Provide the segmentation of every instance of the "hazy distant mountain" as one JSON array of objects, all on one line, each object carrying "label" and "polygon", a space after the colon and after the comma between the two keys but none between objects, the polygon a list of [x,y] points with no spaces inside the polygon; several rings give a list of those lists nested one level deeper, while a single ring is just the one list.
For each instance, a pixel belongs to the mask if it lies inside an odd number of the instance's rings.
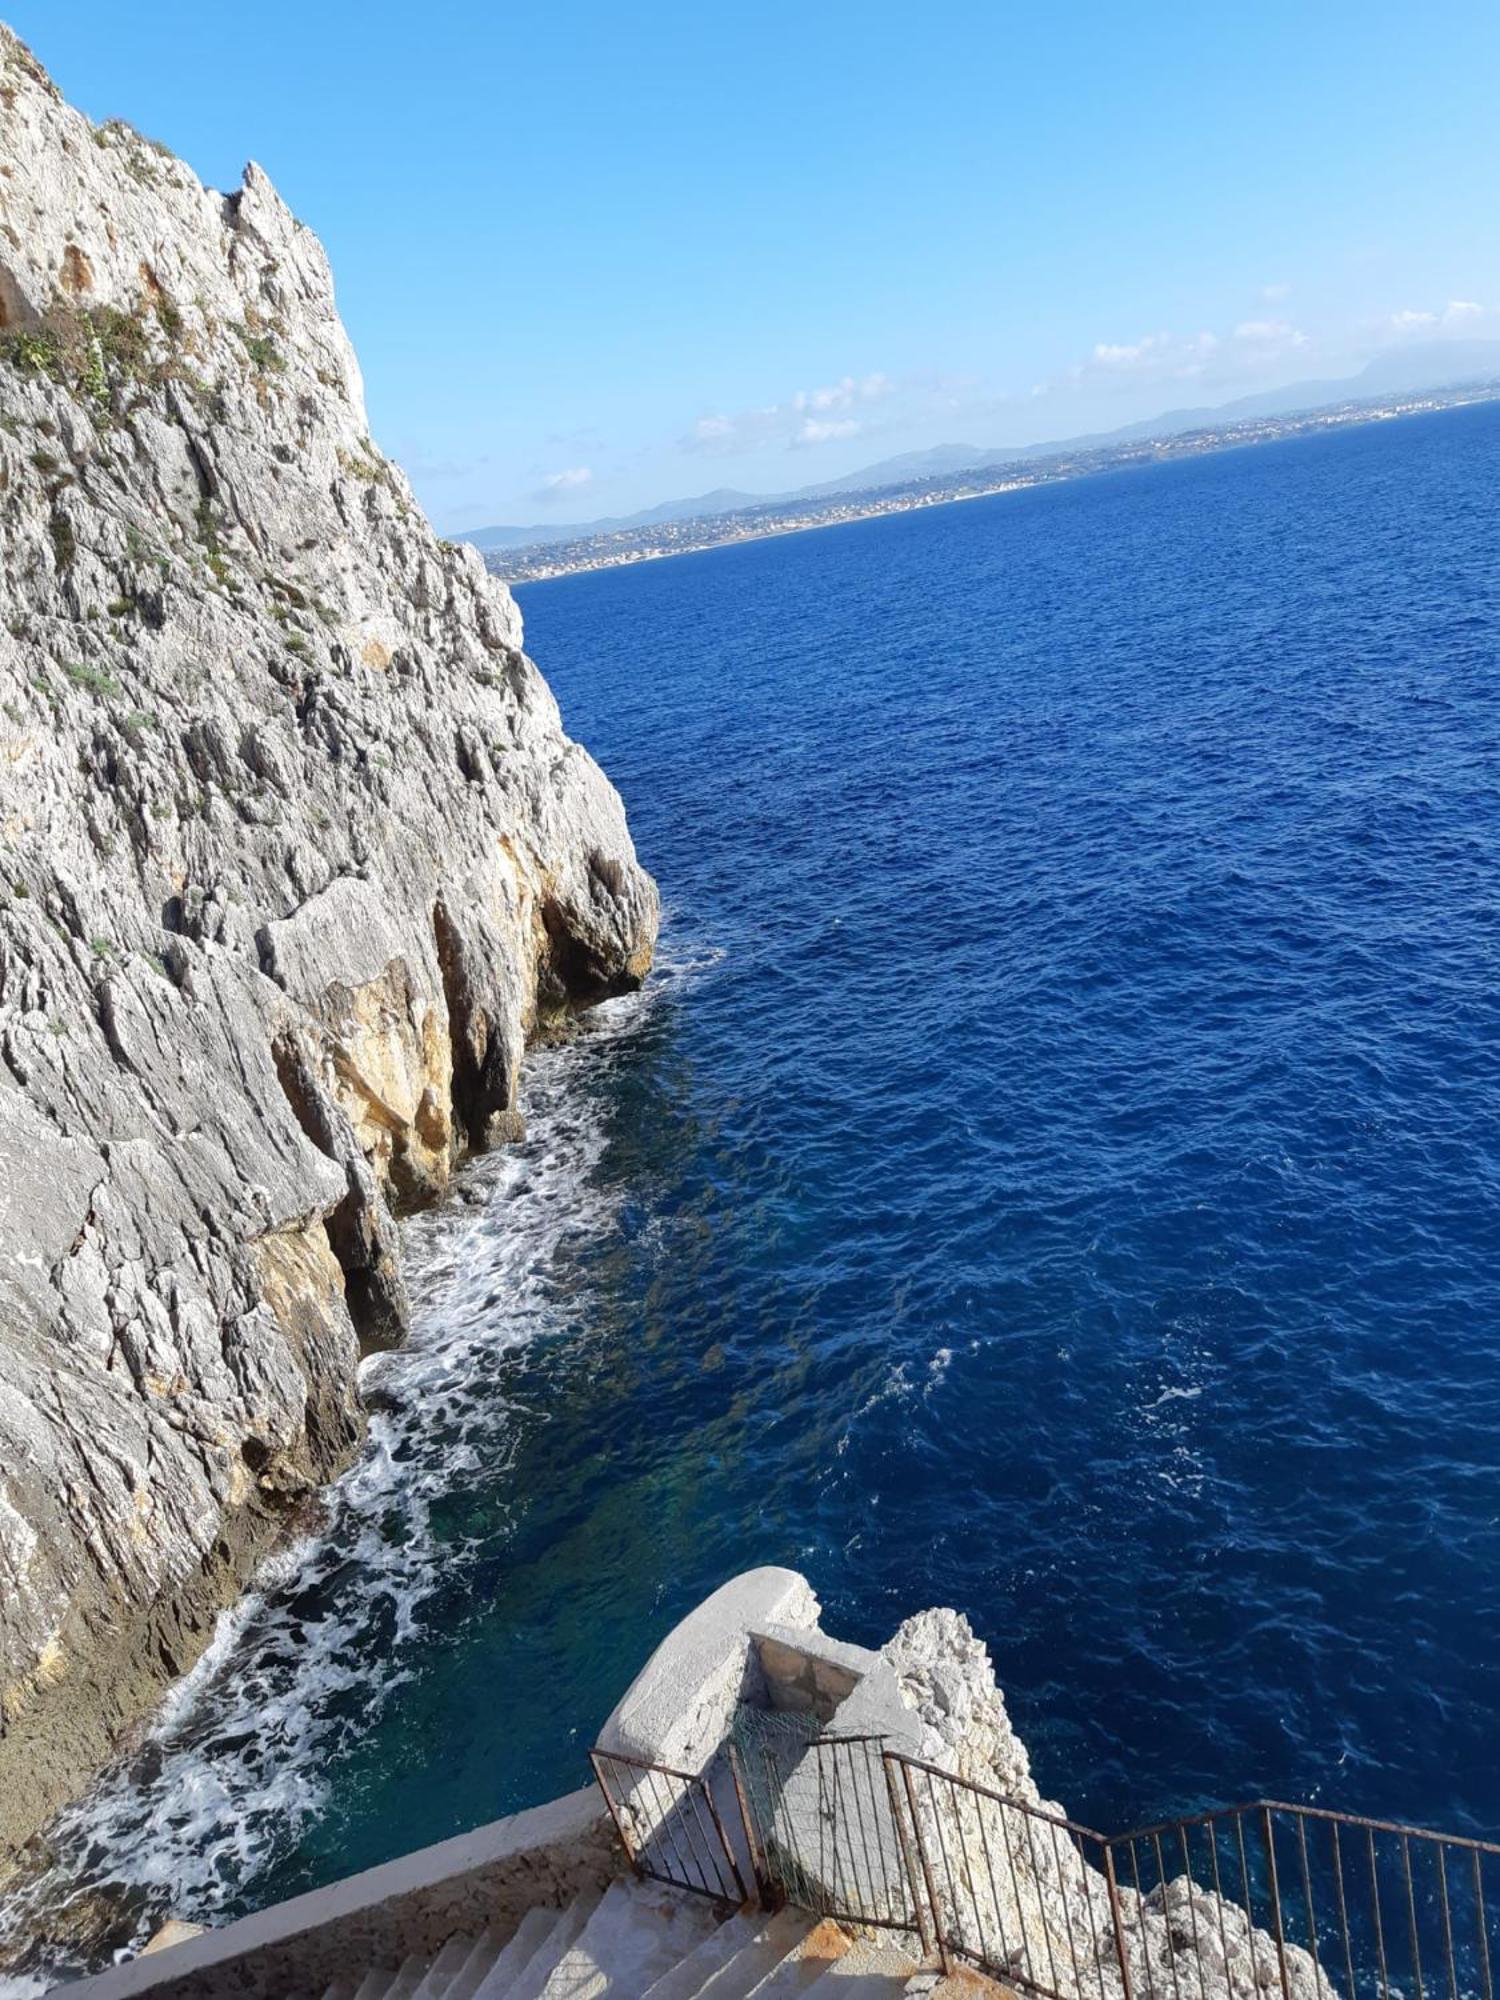
[{"label": "hazy distant mountain", "polygon": [[618,530],[734,511],[741,507],[758,504],[766,497],[723,487],[689,499],[667,502],[626,517],[606,517],[583,523],[518,526],[497,525],[472,531],[459,538],[487,551],[602,534]]},{"label": "hazy distant mountain", "polygon": [[1389,350],[1373,358],[1356,376],[1306,381],[1248,395],[1223,404],[1181,409],[1105,432],[1021,446],[985,447],[953,443],[896,455],[831,481],[776,494],[752,494],[728,488],[660,505],[635,514],[580,523],[488,527],[462,537],[487,551],[544,545],[656,524],[733,512],[743,508],[876,490],[1047,455],[1193,431],[1205,426],[1295,413],[1353,400],[1500,377],[1500,341],[1456,340],[1418,344]]}]

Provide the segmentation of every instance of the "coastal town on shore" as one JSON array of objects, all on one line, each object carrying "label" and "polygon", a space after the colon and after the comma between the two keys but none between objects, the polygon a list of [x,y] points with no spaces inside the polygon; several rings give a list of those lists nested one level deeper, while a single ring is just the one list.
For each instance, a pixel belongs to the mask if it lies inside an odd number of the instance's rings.
[{"label": "coastal town on shore", "polygon": [[581,572],[628,565],[722,546],[972,500],[1086,476],[1500,399],[1500,380],[1484,380],[1425,390],[1350,400],[1302,412],[1264,416],[1152,437],[1143,437],[984,465],[968,471],[815,498],[768,502],[723,512],[606,531],[573,539],[484,552],[488,569],[508,583],[527,583]]}]

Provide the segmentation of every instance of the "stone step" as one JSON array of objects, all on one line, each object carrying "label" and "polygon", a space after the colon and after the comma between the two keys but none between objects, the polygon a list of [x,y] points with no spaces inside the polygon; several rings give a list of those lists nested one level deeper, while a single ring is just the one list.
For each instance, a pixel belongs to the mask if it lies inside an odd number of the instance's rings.
[{"label": "stone step", "polygon": [[460,1935],[447,1940],[412,1995],[412,2000],[446,2000],[454,1981],[474,1952],[476,1941],[471,1935]]},{"label": "stone step", "polygon": [[788,1909],[778,1913],[758,1927],[753,1938],[699,1989],[698,2000],[747,2000],[750,1993],[772,1974],[790,1951],[794,1951],[812,1928],[811,1920],[801,1913]]},{"label": "stone step", "polygon": [[711,1907],[705,1902],[646,1881],[612,1883],[580,1934],[555,1967],[542,1990],[541,2000],[599,2000],[610,1990],[634,2000],[708,1936],[716,1924]]},{"label": "stone step", "polygon": [[831,1920],[825,1919],[812,1924],[775,1967],[752,1989],[748,2000],[797,2000],[814,1986],[849,1948],[850,1938]]},{"label": "stone step", "polygon": [[386,2000],[391,1987],[398,1976],[399,1968],[387,1965],[370,1969],[355,1990],[353,2000]]},{"label": "stone step", "polygon": [[552,1906],[537,1906],[525,1912],[510,1939],[498,1948],[488,1936],[481,1940],[444,2000],[474,2000],[482,1984],[492,1978],[501,1982],[495,1990],[502,1991],[508,1983],[529,1961],[561,1918],[562,1912]]},{"label": "stone step", "polygon": [[809,1991],[808,2000],[898,2000],[918,1973],[917,1964],[896,1948],[866,1940],[853,1940],[843,1954],[831,1963]]},{"label": "stone step", "polygon": [[688,1954],[659,1978],[642,1996],[642,2000],[694,2000],[701,1988],[739,1952],[753,1941],[762,1922],[760,1918],[737,1913],[715,1929]]},{"label": "stone step", "polygon": [[421,1985],[430,1966],[431,1960],[427,1955],[411,1955],[401,1964],[391,1982],[384,1990],[383,2000],[412,2000],[419,1985]]},{"label": "stone step", "polygon": [[562,1912],[539,1947],[513,1977],[506,1978],[498,1965],[478,1988],[473,2000],[538,2000],[550,1976],[588,1922],[601,1898],[594,1894],[578,1898]]}]

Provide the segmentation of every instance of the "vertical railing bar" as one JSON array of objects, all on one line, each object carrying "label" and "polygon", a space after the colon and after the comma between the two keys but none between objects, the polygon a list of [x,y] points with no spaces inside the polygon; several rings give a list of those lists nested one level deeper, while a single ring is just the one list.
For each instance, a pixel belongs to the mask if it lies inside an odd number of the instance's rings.
[{"label": "vertical railing bar", "polygon": [[[941,1964],[945,1974],[951,1974],[952,1964],[941,1907],[937,1894],[925,1837],[916,1807],[911,1766],[903,1761],[902,1766],[903,1778],[911,1816],[911,1823],[917,1843],[935,1929],[935,1940]],[[929,1777],[929,1804],[931,1794]]]},{"label": "vertical railing bar", "polygon": [[1480,1964],[1484,1987],[1484,2000],[1493,2000],[1493,1990],[1488,1938],[1488,1928],[1480,1852],[1477,1848],[1471,1850],[1473,1866],[1477,1924],[1480,1953]]},{"label": "vertical railing bar", "polygon": [[1458,2000],[1457,1975],[1446,1873],[1445,1843],[1440,1840],[1435,1843],[1438,1867],[1440,1903],[1443,1922],[1450,2000]]},{"label": "vertical railing bar", "polygon": [[[953,1874],[945,1826],[946,1814],[941,1810],[935,1810],[934,1815],[939,1851],[942,1858],[944,1875],[947,1881],[956,1936],[956,1947],[961,1954],[965,1951],[961,1904]],[[945,1777],[944,1782],[948,1796],[951,1801],[953,1787],[951,1778]]]},{"label": "vertical railing bar", "polygon": [[711,1785],[706,1775],[700,1781],[709,1812],[730,1870],[730,1878],[738,1894],[738,1900],[742,1903],[748,1899],[748,1891],[717,1805],[713,1797]]},{"label": "vertical railing bar", "polygon": [[[850,1788],[856,1807],[873,1915],[878,1919],[884,1916],[885,1900],[876,1881],[875,1865],[870,1843],[873,1814],[873,1796],[869,1780],[869,1767],[871,1748],[870,1744],[850,1744],[848,1750],[850,1765]],[[866,1773],[866,1794],[871,1806],[871,1814],[867,1815],[860,1800],[859,1777],[861,1765]],[[877,1851],[881,1848],[877,1824],[875,1831]],[[884,1872],[882,1868],[882,1885],[884,1881]]]},{"label": "vertical railing bar", "polygon": [[1174,2000],[1181,2000],[1180,1980],[1177,1965],[1177,1955],[1170,1942],[1170,1922],[1167,1918],[1167,1883],[1163,1850],[1159,1833],[1153,1833],[1151,1839],[1158,1870],[1158,1887],[1161,1893],[1162,1911],[1168,1930],[1168,1967],[1171,1974]]},{"label": "vertical railing bar", "polygon": [[692,1887],[692,1875],[684,1856],[673,1821],[676,1808],[669,1791],[665,1795],[668,1801],[667,1810],[663,1813],[660,1801],[663,1795],[660,1775],[653,1769],[650,1774],[652,1779],[654,1803],[659,1816],[658,1831],[664,1833],[671,1844],[684,1885]]},{"label": "vertical railing bar", "polygon": [[838,1873],[840,1863],[837,1836],[836,1769],[832,1775],[832,1785],[820,1754],[815,1749],[813,1753],[817,1779],[820,1868],[820,1880],[825,1893],[825,1913],[831,1915],[840,1900]]},{"label": "vertical railing bar", "polygon": [[1145,1920],[1145,1898],[1142,1891],[1136,1838],[1132,1835],[1129,1839],[1129,1847],[1134,1891],[1136,1899],[1136,1917],[1147,1978],[1148,2000],[1155,2000],[1155,1983],[1151,1960],[1149,1937]]},{"label": "vertical railing bar", "polygon": [[630,1864],[637,1874],[643,1873],[634,1845],[625,1827],[623,1816],[602,1768],[602,1760],[599,1754],[591,1752],[590,1759],[598,1783],[603,1794]]},{"label": "vertical railing bar", "polygon": [[[672,1812],[680,1828],[687,1852],[697,1872],[700,1886],[705,1893],[715,1893],[709,1882],[697,1811],[697,1800],[692,1786],[689,1782],[678,1795],[672,1807]],[[690,1800],[694,1809],[691,1815],[684,1807]]]},{"label": "vertical railing bar", "polygon": [[1020,1892],[1019,1879],[1009,1833],[1006,1807],[1000,1806],[1000,1826],[1013,1886],[1017,1922],[1021,1935],[1021,1942],[1027,1969],[1026,1978],[1033,1987],[1040,1990],[1040,1983],[1035,1976],[1035,1963],[1029,1927],[1026,1920],[1025,1904]]},{"label": "vertical railing bar", "polygon": [[1254,1892],[1248,1866],[1248,1855],[1244,1833],[1245,1813],[1242,1809],[1235,1812],[1235,1824],[1240,1860],[1242,1887],[1247,1923],[1247,1941],[1257,1986],[1260,1982],[1258,1967],[1260,1962],[1255,1941],[1259,1927],[1256,1922],[1254,1907]]},{"label": "vertical railing bar", "polygon": [[[1112,1846],[1105,1844],[1104,1851],[1106,1882],[1122,1985],[1122,2000],[1133,2000],[1127,1945],[1124,1930],[1123,1911],[1116,1876]],[[1147,1956],[1148,1984],[1150,1979],[1148,1954],[1142,1954]]]},{"label": "vertical railing bar", "polygon": [[1180,1825],[1179,1836],[1183,1852],[1186,1884],[1186,1894],[1191,1922],[1194,1957],[1197,1970],[1200,1993],[1199,2000],[1207,2000],[1206,1971],[1200,1943],[1191,1854],[1186,1825]]},{"label": "vertical railing bar", "polygon": [[1030,1814],[1023,1812],[1023,1822],[1027,1832],[1033,1879],[1037,1886],[1037,1904],[1052,1977],[1052,1990],[1055,1994],[1060,1990],[1050,1928],[1046,1921],[1045,1908],[1041,1892],[1041,1872],[1037,1866],[1034,1834],[1032,1830],[1032,1818]]},{"label": "vertical railing bar", "polygon": [[[689,1783],[684,1786],[683,1797],[678,1808],[707,1893],[710,1889],[708,1878],[709,1863],[713,1864],[713,1892],[724,1897],[728,1892],[723,1871],[703,1819],[703,1788],[701,1783]],[[686,1805],[691,1805],[691,1815],[685,1809]]]},{"label": "vertical railing bar", "polygon": [[[1099,1990],[1100,2000],[1107,2000],[1103,1950],[1095,1876],[1102,1876],[1103,1871],[1090,1863],[1083,1834],[1074,1832],[1072,1837],[1080,1866],[1089,1923],[1089,1948],[1092,1953]],[[1110,1908],[1107,1888],[1104,1895],[1105,1909]]]},{"label": "vertical railing bar", "polygon": [[1372,1899],[1378,1960],[1380,1975],[1382,2000],[1390,2000],[1390,1991],[1384,1939],[1384,1928],[1380,1903],[1378,1867],[1373,1829],[1367,1829],[1367,1838],[1372,1887]]},{"label": "vertical railing bar", "polygon": [[[724,1873],[724,1866],[734,1864],[734,1858],[712,1794],[705,1777],[688,1787],[692,1800],[692,1813],[704,1851],[714,1863],[714,1876],[721,1896],[734,1895],[734,1885]],[[704,1808],[708,1808],[708,1817],[712,1823],[712,1833],[704,1824]],[[744,1885],[734,1900],[744,1903]]]},{"label": "vertical railing bar", "polygon": [[690,1784],[684,1788],[684,1798],[691,1801],[692,1809],[691,1821],[684,1813],[684,1824],[688,1835],[690,1848],[698,1861],[700,1875],[704,1876],[704,1885],[707,1890],[707,1860],[712,1859],[716,1884],[721,1895],[726,1893],[723,1872],[713,1851],[713,1844],[704,1826],[697,1786]]},{"label": "vertical railing bar", "polygon": [[654,1844],[658,1845],[656,1820],[657,1806],[653,1773],[650,1767],[644,1767],[633,1773],[631,1802],[632,1809],[639,1812],[643,1831],[640,1846],[643,1871],[660,1879],[671,1879],[670,1875],[663,1877],[655,1859]]},{"label": "vertical railing bar", "polygon": [[[982,1847],[984,1854],[1002,1959],[1001,1963],[1008,1964],[1012,1955],[996,1885],[992,1854],[988,1837],[987,1825],[983,1807],[993,1802],[981,1799],[979,1818]],[[1018,1922],[1021,1916],[1019,1910],[1017,1914]]]},{"label": "vertical railing bar", "polygon": [[1275,1832],[1273,1816],[1270,1807],[1262,1807],[1262,1818],[1268,1858],[1268,1894],[1273,1919],[1283,2000],[1291,2000],[1289,1976],[1286,1954],[1285,1936],[1279,1884],[1279,1874],[1275,1846]]},{"label": "vertical railing bar", "polygon": [[1357,2000],[1351,1938],[1343,1873],[1341,1845],[1338,1822],[1330,1822],[1335,1872],[1335,1882],[1346,1969],[1348,2000]]},{"label": "vertical railing bar", "polygon": [[[865,1745],[863,1758],[866,1795],[869,1803],[870,1823],[879,1857],[882,1908],[886,1921],[899,1927],[903,1925],[906,1914],[903,1891],[901,1906],[897,1908],[897,1889],[902,1877],[892,1872],[899,1866],[899,1856],[893,1853],[884,1830],[884,1818],[880,1802],[884,1785],[884,1768],[881,1745],[877,1742]],[[875,1773],[878,1765],[882,1773],[882,1786],[877,1788]],[[884,1812],[889,1813],[889,1795]]]},{"label": "vertical railing bar", "polygon": [[[975,1887],[969,1853],[971,1843],[966,1837],[962,1818],[961,1801],[955,1797],[954,1808],[954,1824],[978,1934],[981,1962],[989,1964],[985,1930],[980,1903]],[[976,1809],[982,1810],[982,1803],[976,1795],[975,1801]]]},{"label": "vertical railing bar", "polygon": [[822,1757],[814,1755],[812,1766],[816,1780],[812,1809],[818,1821],[818,1890],[825,1890],[828,1883],[828,1859],[824,1853],[825,1828],[829,1818],[824,1811],[824,1777],[822,1773]]},{"label": "vertical railing bar", "polygon": [[[1057,1844],[1057,1826],[1049,1822],[1054,1862],[1057,1871],[1060,1905],[1066,1930],[1069,1951],[1074,1977],[1074,1990],[1081,2000],[1082,1990],[1082,1980],[1079,1972],[1071,1913],[1068,1904],[1065,1875],[1058,1853]],[[1039,1902],[1041,1897],[1039,1885]]]},{"label": "vertical railing bar", "polygon": [[1400,1837],[1405,1882],[1414,1977],[1416,1989],[1416,2000],[1424,2000],[1425,1991],[1421,1965],[1420,1949],[1411,1861],[1409,1837],[1403,1833]]},{"label": "vertical railing bar", "polygon": [[[1217,1843],[1218,1839],[1219,1821],[1215,1818],[1205,1823],[1205,1830],[1209,1842],[1216,1911],[1224,1966],[1228,1967],[1230,1959],[1226,1920],[1226,1905],[1223,1893]],[[1347,2000],[1355,2000],[1355,1996],[1351,1994]]]},{"label": "vertical railing bar", "polygon": [[[864,1879],[870,1891],[870,1902],[874,1903],[874,1871],[870,1865],[870,1834],[864,1820],[858,1787],[858,1765],[854,1760],[858,1754],[858,1744],[846,1744],[844,1751],[844,1794],[860,1836],[860,1851],[864,1856]],[[864,1891],[860,1886],[860,1861],[854,1853],[854,1886],[860,1895],[860,1900],[864,1900]]]},{"label": "vertical railing bar", "polygon": [[769,1866],[759,1835],[759,1830],[753,1815],[738,1746],[732,1741],[727,1744],[727,1755],[745,1836],[750,1864],[755,1876],[760,1901],[764,1904],[770,1887]]},{"label": "vertical railing bar", "polygon": [[880,1913],[880,1900],[874,1876],[874,1857],[870,1852],[870,1823],[860,1793],[860,1760],[866,1751],[866,1744],[844,1744],[848,1761],[848,1794],[856,1826],[860,1832],[860,1851],[864,1856],[864,1879],[870,1890],[870,1909],[863,1913],[865,1922],[876,1922]]},{"label": "vertical railing bar", "polygon": [[859,1895],[858,1858],[852,1843],[840,1830],[847,1828],[848,1815],[846,1778],[836,1751],[833,1762],[834,1796],[833,1839],[836,1847],[845,1847],[846,1888],[845,1899],[852,1913],[857,1911]]},{"label": "vertical railing bar", "polygon": [[1308,1916],[1310,1947],[1314,1970],[1314,1994],[1321,1994],[1322,1981],[1317,1928],[1309,1862],[1305,1818],[1299,1814],[1296,1819],[1299,1845],[1301,1874]]},{"label": "vertical railing bar", "polygon": [[898,1840],[908,1879],[913,1913],[924,1956],[935,1948],[935,1939],[929,1934],[927,1906],[924,1901],[905,1819],[900,1809],[900,1802],[896,1787],[895,1760],[890,1753],[883,1753],[882,1760]]}]

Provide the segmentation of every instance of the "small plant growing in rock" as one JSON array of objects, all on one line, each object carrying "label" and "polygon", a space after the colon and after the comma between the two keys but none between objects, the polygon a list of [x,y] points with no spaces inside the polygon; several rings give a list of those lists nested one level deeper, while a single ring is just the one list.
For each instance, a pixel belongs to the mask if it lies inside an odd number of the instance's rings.
[{"label": "small plant growing in rock", "polygon": [[255,370],[262,375],[284,371],[286,363],[271,334],[257,329],[247,321],[237,325],[235,329]]},{"label": "small plant growing in rock", "polygon": [[119,684],[105,671],[86,663],[65,660],[62,664],[64,673],[72,683],[98,696],[112,696],[119,693]]},{"label": "small plant growing in rock", "polygon": [[62,347],[54,334],[42,329],[15,331],[0,337],[0,357],[24,375],[43,376],[56,382],[63,379]]}]

